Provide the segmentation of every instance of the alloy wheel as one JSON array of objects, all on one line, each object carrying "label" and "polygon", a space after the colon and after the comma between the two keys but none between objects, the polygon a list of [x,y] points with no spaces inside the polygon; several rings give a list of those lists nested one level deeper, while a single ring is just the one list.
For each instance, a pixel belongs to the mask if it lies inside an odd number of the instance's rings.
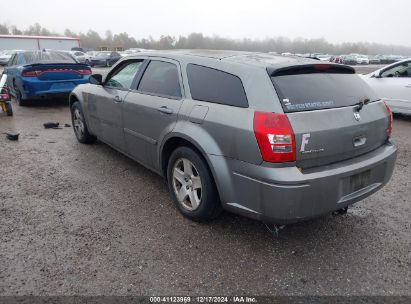
[{"label": "alloy wheel", "polygon": [[201,202],[202,194],[202,187],[201,178],[198,171],[194,165],[191,161],[185,158],[179,158],[175,163],[172,173],[172,184],[174,192],[180,204],[186,209],[190,211],[196,210],[200,206]]},{"label": "alloy wheel", "polygon": [[79,138],[83,137],[84,133],[84,125],[80,111],[78,108],[75,108],[73,114],[73,125],[76,133]]}]

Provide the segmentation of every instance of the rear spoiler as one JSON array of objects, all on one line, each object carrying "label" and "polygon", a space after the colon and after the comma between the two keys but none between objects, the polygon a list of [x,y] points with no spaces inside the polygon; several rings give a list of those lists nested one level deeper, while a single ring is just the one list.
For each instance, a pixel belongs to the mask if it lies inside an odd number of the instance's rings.
[{"label": "rear spoiler", "polygon": [[64,67],[81,68],[85,68],[89,67],[89,65],[80,63],[51,63],[43,62],[39,62],[37,63],[33,63],[24,65],[25,70],[26,69],[38,67],[47,67],[51,68],[60,67]]},{"label": "rear spoiler", "polygon": [[349,74],[355,74],[355,69],[351,67],[346,65],[327,63],[317,63],[313,64],[308,64],[289,66],[277,68],[271,67],[267,67],[267,71],[270,77],[282,76],[297,75],[303,74],[326,73]]}]

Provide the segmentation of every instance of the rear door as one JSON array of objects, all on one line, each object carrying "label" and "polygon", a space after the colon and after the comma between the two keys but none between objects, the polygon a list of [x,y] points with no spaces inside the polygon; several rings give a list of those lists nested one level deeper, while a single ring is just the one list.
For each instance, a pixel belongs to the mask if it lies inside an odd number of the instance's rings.
[{"label": "rear door", "polygon": [[124,132],[127,152],[133,157],[149,167],[158,168],[157,157],[157,147],[162,138],[174,128],[179,110],[182,103],[183,94],[181,82],[181,70],[178,62],[168,59],[163,58],[159,59],[151,59],[148,63],[143,74],[140,79],[138,85],[128,94],[124,103]]},{"label": "rear door", "polygon": [[110,72],[103,85],[95,86],[89,96],[88,108],[92,129],[100,139],[120,150],[124,152],[125,148],[122,117],[123,119],[122,111],[123,103],[142,64],[143,60],[128,60],[123,63]]},{"label": "rear door", "polygon": [[[389,125],[389,116],[384,104],[361,78],[348,68],[329,65],[317,65],[301,66],[271,73],[271,78],[278,94],[283,108],[289,119],[295,133],[297,150],[297,166],[307,168],[329,164],[358,156],[378,148],[387,141],[387,129]],[[367,99],[371,101],[361,109],[355,104]]]}]

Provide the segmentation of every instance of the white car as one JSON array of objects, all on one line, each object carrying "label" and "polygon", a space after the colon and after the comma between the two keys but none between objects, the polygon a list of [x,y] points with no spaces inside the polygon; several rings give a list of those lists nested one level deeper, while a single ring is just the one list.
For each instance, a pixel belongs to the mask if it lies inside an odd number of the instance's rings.
[{"label": "white car", "polygon": [[70,54],[80,63],[90,64],[91,60],[91,56],[89,54],[79,51],[70,51]]},{"label": "white car", "polygon": [[364,56],[360,55],[356,57],[357,64],[364,64],[368,65],[369,63],[369,58],[366,56]]},{"label": "white car", "polygon": [[322,61],[329,61],[331,59],[331,55],[325,54],[318,54],[320,55],[316,55],[315,57]]},{"label": "white car", "polygon": [[410,58],[387,66],[367,75],[362,75],[362,78],[375,90],[379,97],[387,102],[393,113],[406,114],[411,115],[411,58]]},{"label": "white car", "polygon": [[0,53],[0,65],[7,65],[9,61],[13,54],[21,50],[5,50]]}]

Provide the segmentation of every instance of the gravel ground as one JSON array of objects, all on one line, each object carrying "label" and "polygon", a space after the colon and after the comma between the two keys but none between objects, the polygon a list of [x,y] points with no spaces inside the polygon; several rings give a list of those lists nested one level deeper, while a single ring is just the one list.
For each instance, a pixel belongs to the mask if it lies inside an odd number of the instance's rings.
[{"label": "gravel ground", "polygon": [[4,135],[0,135],[0,295],[87,295],[186,294],[219,295],[223,294],[286,295],[411,295],[411,198],[411,144],[410,140],[411,118],[400,117],[394,120],[394,140],[399,149],[398,159],[392,180],[385,188],[349,209],[348,214],[336,217],[328,216],[302,223],[288,226],[280,232],[279,237],[273,236],[262,223],[226,213],[212,223],[206,224],[194,223],[182,217],[176,210],[161,178],[104,144],[82,145],[77,142],[71,128],[47,130],[42,127],[43,122],[57,121],[70,124],[69,111],[65,101],[53,101],[22,108],[14,104],[15,116],[11,118],[0,113],[0,132],[16,130],[21,132],[20,140],[16,142],[8,141]]}]

